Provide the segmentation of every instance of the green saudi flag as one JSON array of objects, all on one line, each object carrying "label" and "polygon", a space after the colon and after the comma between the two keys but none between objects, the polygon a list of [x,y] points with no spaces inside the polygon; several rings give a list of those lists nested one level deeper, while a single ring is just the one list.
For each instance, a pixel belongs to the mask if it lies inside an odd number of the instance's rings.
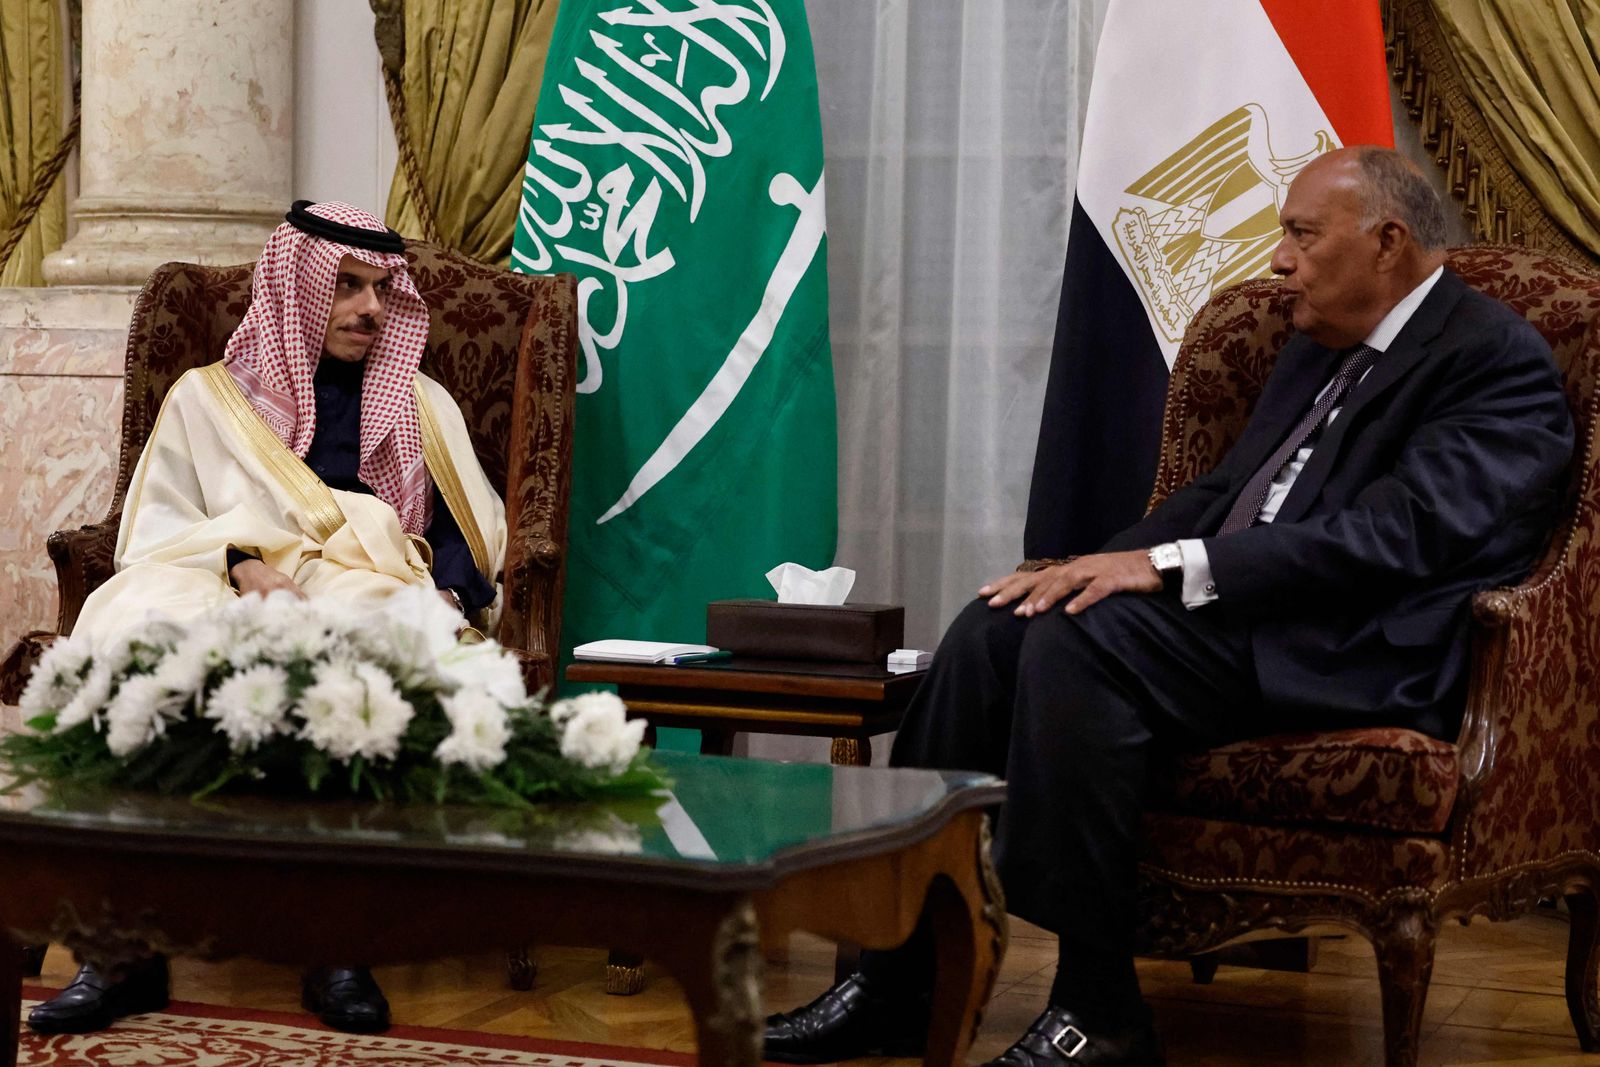
[{"label": "green saudi flag", "polygon": [[520,272],[573,272],[579,279],[581,347],[563,646],[604,637],[700,642],[708,600],[771,595],[764,573],[785,560],[821,568],[831,563],[836,541],[836,444],[834,395],[828,330],[823,161],[815,68],[802,0],[562,0],[535,117],[511,266]]}]

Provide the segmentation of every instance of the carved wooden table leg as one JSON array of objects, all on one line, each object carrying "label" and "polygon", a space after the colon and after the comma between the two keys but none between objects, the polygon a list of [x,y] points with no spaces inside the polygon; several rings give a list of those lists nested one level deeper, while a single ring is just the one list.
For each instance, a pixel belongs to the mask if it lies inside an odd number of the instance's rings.
[{"label": "carved wooden table leg", "polygon": [[0,1067],[15,1067],[18,1057],[23,969],[23,947],[4,932],[0,932],[0,1010],[5,1013],[4,1023],[0,1027]]},{"label": "carved wooden table leg", "polygon": [[872,754],[870,738],[860,738],[834,737],[830,747],[830,761],[833,765],[844,766],[867,766],[871,764]]},{"label": "carved wooden table leg", "polygon": [[644,956],[611,948],[608,957],[605,973],[604,992],[609,995],[626,996],[636,995],[643,990],[644,984],[643,968]]},{"label": "carved wooden table leg", "polygon": [[1566,997],[1570,1015],[1582,1049],[1586,1052],[1600,1051],[1600,1005],[1597,1001],[1597,968],[1600,964],[1600,909],[1595,889],[1566,895],[1566,901],[1571,920],[1565,978]]},{"label": "carved wooden table leg", "polygon": [[[872,755],[870,738],[834,737],[831,742],[830,761],[835,766],[870,766]],[[843,981],[858,968],[861,949],[855,942],[842,941],[837,945],[834,969],[835,983]]]},{"label": "carved wooden table leg", "polygon": [[523,947],[509,950],[507,954],[507,975],[508,983],[513,990],[527,991],[532,989],[536,979],[538,968],[529,948]]},{"label": "carved wooden table leg", "polygon": [[935,879],[929,890],[926,909],[935,933],[937,960],[932,1019],[924,1062],[927,1067],[958,1067],[981,1022],[983,1008],[991,995],[1008,939],[1003,892],[990,855],[991,836],[987,814],[970,813],[978,820],[972,868]]},{"label": "carved wooden table leg", "polygon": [[679,981],[696,1019],[698,1063],[715,1067],[758,1067],[761,1061],[764,1014],[762,1004],[763,958],[756,910],[747,896],[720,906],[708,901],[706,907],[677,912],[674,921],[678,936],[651,955],[670,970]]}]

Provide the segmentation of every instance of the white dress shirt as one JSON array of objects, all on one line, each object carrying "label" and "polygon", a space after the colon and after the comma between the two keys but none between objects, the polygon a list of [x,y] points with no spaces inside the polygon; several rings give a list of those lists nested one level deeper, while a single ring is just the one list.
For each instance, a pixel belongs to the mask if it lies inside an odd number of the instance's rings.
[{"label": "white dress shirt", "polygon": [[[1199,539],[1184,539],[1177,542],[1182,556],[1182,603],[1191,610],[1217,600],[1220,594],[1215,585],[1203,541]],[[1257,522],[1268,523],[1273,521],[1311,455],[1318,440],[1340,413],[1342,407],[1333,407],[1319,429],[1274,475]],[[1367,337],[1364,343],[1381,354],[1385,352],[1443,274],[1443,267],[1439,267],[1396,304]],[[1318,400],[1332,385],[1331,379],[1318,394]]]}]

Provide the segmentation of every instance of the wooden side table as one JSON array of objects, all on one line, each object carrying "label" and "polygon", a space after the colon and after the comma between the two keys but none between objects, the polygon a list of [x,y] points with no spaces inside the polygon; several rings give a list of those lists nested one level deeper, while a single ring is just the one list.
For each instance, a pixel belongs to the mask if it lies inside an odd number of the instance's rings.
[{"label": "wooden side table", "polygon": [[879,664],[736,658],[724,661],[684,666],[575,662],[566,671],[567,681],[614,684],[634,717],[643,717],[651,726],[700,730],[702,754],[731,755],[734,734],[745,732],[831,737],[830,759],[834,765],[865,766],[871,763],[871,736],[896,730],[927,670],[892,675]]}]

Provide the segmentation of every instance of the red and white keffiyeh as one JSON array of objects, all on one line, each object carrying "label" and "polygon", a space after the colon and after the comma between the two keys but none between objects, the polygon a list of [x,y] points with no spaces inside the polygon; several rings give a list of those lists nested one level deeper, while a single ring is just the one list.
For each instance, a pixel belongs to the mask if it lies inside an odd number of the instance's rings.
[{"label": "red and white keffiyeh", "polygon": [[[358,477],[394,508],[406,533],[423,534],[428,523],[432,485],[424,463],[413,382],[421,362],[429,326],[428,310],[412,282],[403,255],[360,249],[310,234],[284,222],[270,236],[255,269],[250,307],[225,347],[225,365],[256,412],[291,452],[304,459],[317,426],[313,378],[323,347],[340,262],[347,255],[390,273],[390,288],[383,325],[366,358],[362,389]],[[338,201],[310,205],[309,212],[348,226],[386,232],[385,224],[366,212]]]}]

